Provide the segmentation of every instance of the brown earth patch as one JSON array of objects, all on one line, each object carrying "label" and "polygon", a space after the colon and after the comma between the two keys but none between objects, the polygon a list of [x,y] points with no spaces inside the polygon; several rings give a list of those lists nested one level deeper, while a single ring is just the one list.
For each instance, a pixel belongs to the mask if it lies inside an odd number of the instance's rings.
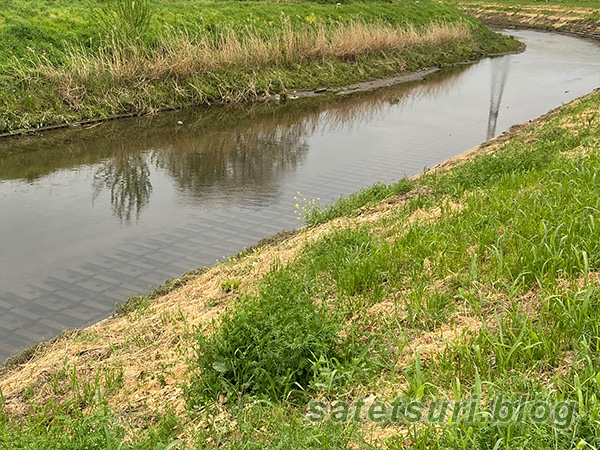
[{"label": "brown earth patch", "polygon": [[449,316],[448,321],[438,328],[429,332],[424,332],[419,336],[411,340],[409,347],[400,355],[399,364],[405,366],[410,364],[412,359],[418,354],[423,362],[431,362],[448,347],[449,343],[457,341],[466,334],[476,333],[481,329],[484,324],[479,318],[463,315],[458,312]]}]

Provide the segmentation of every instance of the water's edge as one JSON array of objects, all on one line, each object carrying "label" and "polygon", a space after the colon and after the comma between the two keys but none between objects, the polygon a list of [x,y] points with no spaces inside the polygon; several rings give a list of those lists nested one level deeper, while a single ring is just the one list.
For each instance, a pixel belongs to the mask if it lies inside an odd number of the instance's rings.
[{"label": "water's edge", "polygon": [[[394,86],[405,83],[421,81],[427,76],[447,67],[453,67],[472,64],[489,57],[495,57],[521,53],[525,51],[526,47],[523,43],[520,48],[513,51],[490,53],[482,53],[471,59],[449,64],[443,64],[437,67],[425,68],[410,72],[403,72],[397,75],[373,80],[366,80],[339,88],[301,89],[292,90],[287,93],[287,99],[281,99],[281,95],[270,95],[261,97],[241,104],[248,104],[272,101],[276,102],[329,95],[345,95],[362,92],[370,92],[381,88]],[[22,129],[0,134],[0,139],[18,138],[24,136],[35,136],[45,132],[73,128],[88,128],[104,122],[141,117],[148,117],[163,113],[191,109],[201,106],[221,106],[229,103],[223,101],[218,101],[191,107],[158,109],[154,114],[128,114],[118,115],[102,118],[50,126],[33,129]]]},{"label": "water's edge", "polygon": [[[298,91],[288,94],[288,98],[315,97],[322,97],[323,105],[330,105],[332,99],[339,95],[351,97],[355,93],[367,92],[404,83],[422,80],[428,75],[438,72],[440,68],[434,68],[411,73],[405,73],[395,77],[355,84],[349,88],[340,90]],[[564,105],[553,109],[549,112],[537,117],[519,125],[515,125],[501,135],[453,156],[434,166],[430,170],[446,170],[480,154],[488,152],[489,148],[510,138],[531,126],[545,121],[555,115]],[[113,313],[108,317],[99,321],[91,322],[82,327],[71,328],[55,337],[33,345],[6,359],[0,366],[0,375],[30,360],[48,346],[69,336],[78,331],[103,322],[111,320],[117,315]],[[213,263],[201,269],[185,272],[180,276],[174,271],[169,275],[177,277],[163,283],[160,287],[142,296],[149,299],[155,299],[185,285],[201,273],[213,267]],[[302,231],[303,228],[297,228],[290,231],[277,233],[262,239],[256,244],[241,252],[235,256],[240,256],[256,247],[263,247],[269,244],[277,244]],[[122,314],[132,307],[140,296],[135,295],[125,302],[118,310]],[[592,86],[586,85],[586,89],[578,92],[578,99],[592,94],[584,94]],[[281,100],[274,97],[264,100],[271,102],[277,102]],[[73,129],[72,133],[77,136],[82,131]],[[450,66],[470,64],[475,61],[470,61]],[[495,56],[519,53],[521,52],[510,52]],[[187,264],[181,264],[181,270],[185,270]],[[471,147],[475,142],[468,146],[466,144],[462,149]],[[423,172],[417,174],[412,178],[418,178]],[[93,126],[82,126],[82,130]],[[490,55],[482,55],[481,59]],[[442,144],[442,140],[438,140],[438,144]],[[161,281],[157,279],[155,286]],[[571,104],[575,99],[566,103]],[[456,148],[459,152],[462,148]]]},{"label": "water's edge", "polygon": [[[161,297],[185,286],[198,276],[215,267],[214,265],[187,271],[177,278],[166,280],[164,284],[144,295],[131,297],[121,304],[115,302],[116,312],[104,319],[81,328],[68,329],[51,339],[25,348],[15,355],[8,358],[0,365],[0,377],[12,370],[28,362],[45,349],[55,343],[68,338],[79,331],[108,322],[127,313],[135,307],[141,297],[145,298],[151,301]],[[445,161],[410,178],[415,180],[427,173],[450,170],[454,167],[483,154],[489,153],[489,148],[505,142],[535,126],[550,120],[564,108],[581,99],[600,91],[599,88],[566,104],[558,107],[536,118],[521,124],[515,125],[498,136],[450,158]],[[251,246],[242,250],[232,257],[237,259],[252,252],[257,248],[262,248],[279,244],[307,229],[306,225],[292,230],[284,230],[261,239]]]}]

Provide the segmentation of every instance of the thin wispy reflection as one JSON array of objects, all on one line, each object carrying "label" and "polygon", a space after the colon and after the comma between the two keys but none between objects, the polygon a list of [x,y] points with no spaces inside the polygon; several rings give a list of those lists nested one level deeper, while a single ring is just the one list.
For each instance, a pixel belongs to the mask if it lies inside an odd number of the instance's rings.
[{"label": "thin wispy reflection", "polygon": [[134,153],[113,157],[101,164],[94,177],[93,185],[94,189],[94,197],[96,197],[105,189],[109,190],[113,214],[123,223],[131,223],[132,219],[139,219],[142,210],[148,203],[153,189],[150,179],[150,169],[143,153]]},{"label": "thin wispy reflection", "polygon": [[503,95],[508,76],[511,57],[510,55],[502,57],[491,59],[491,67],[490,102],[486,139],[488,140],[496,136],[497,123]]}]

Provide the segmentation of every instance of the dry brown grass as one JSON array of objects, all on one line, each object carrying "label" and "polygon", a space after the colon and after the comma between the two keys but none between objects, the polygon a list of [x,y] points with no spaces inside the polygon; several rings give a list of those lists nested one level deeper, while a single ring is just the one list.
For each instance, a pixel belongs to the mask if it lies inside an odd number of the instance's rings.
[{"label": "dry brown grass", "polygon": [[480,318],[464,315],[459,313],[455,313],[448,317],[447,321],[434,330],[425,332],[411,340],[410,344],[400,356],[399,365],[404,366],[409,365],[411,361],[418,354],[422,361],[429,363],[433,361],[449,347],[453,343],[464,337],[467,334],[473,334],[478,332],[484,325]]},{"label": "dry brown grass", "polygon": [[596,11],[591,7],[574,7],[570,5],[548,4],[547,2],[537,5],[522,5],[509,7],[505,4],[498,3],[493,2],[466,2],[458,5],[465,12],[487,23],[496,25],[507,26],[505,25],[533,28],[550,29],[578,34],[598,38],[600,34],[600,22],[590,19],[590,15]]},{"label": "dry brown grass", "polygon": [[68,53],[64,64],[56,65],[43,56],[34,61],[35,68],[33,74],[47,79],[61,87],[61,91],[75,106],[86,87],[100,78],[109,78],[113,84],[143,84],[156,79],[178,79],[233,67],[246,67],[255,69],[332,58],[351,60],[363,55],[375,53],[396,53],[424,46],[434,46],[459,40],[468,40],[471,36],[470,29],[466,23],[453,24],[435,23],[420,31],[412,27],[401,29],[386,24],[356,21],[346,24],[322,25],[297,31],[287,24],[278,32],[266,37],[249,28],[242,31],[224,30],[217,38],[193,37],[185,33],[171,33],[163,36],[157,46],[151,49],[134,44],[123,44],[114,38],[96,53],[91,53],[82,47]]}]

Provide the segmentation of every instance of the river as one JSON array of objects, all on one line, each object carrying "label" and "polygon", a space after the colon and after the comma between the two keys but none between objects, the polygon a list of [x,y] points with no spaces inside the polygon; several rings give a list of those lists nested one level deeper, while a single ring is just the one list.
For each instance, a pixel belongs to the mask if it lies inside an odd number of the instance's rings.
[{"label": "river", "polygon": [[106,122],[86,129],[46,132],[37,136],[0,140],[0,362],[26,346],[53,337],[66,328],[82,327],[111,315],[115,303],[145,293],[188,270],[208,265],[239,251],[266,236],[301,225],[294,211],[298,191],[308,199],[320,197],[322,203],[380,181],[388,182],[417,173],[465,151],[519,123],[533,119],[600,86],[600,48],[597,42],[565,35],[528,31],[509,31],[528,46],[524,53],[484,59],[476,63],[443,69],[420,81],[359,93],[248,105],[198,108],[143,118]]}]

